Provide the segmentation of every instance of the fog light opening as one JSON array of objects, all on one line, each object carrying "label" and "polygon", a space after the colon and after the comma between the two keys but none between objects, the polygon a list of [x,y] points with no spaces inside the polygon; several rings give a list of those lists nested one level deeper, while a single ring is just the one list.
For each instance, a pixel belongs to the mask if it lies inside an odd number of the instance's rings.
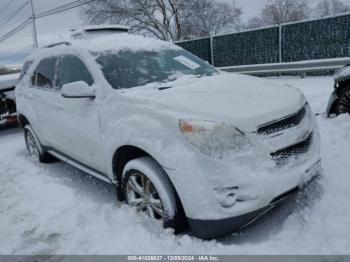
[{"label": "fog light opening", "polygon": [[233,207],[236,204],[237,200],[237,195],[234,193],[232,192],[227,195],[226,196],[225,198],[220,200],[219,202],[222,207],[227,208]]}]

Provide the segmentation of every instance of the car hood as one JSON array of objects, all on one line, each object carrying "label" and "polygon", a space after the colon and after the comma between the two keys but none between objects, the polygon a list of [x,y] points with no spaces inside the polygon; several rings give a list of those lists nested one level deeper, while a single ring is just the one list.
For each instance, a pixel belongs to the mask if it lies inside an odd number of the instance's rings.
[{"label": "car hood", "polygon": [[304,95],[298,90],[290,86],[284,85],[278,85],[270,81],[264,79],[236,74],[221,73],[220,75],[208,77],[186,79],[181,79],[175,82],[171,82],[166,85],[162,85],[163,88],[155,87],[140,87],[122,91],[122,94],[133,100],[137,98],[139,106],[149,106],[158,112],[161,106],[163,111],[169,112],[179,118],[201,119],[205,120],[220,121],[231,124],[246,132],[255,132],[258,126],[289,115],[298,111],[306,102]]}]

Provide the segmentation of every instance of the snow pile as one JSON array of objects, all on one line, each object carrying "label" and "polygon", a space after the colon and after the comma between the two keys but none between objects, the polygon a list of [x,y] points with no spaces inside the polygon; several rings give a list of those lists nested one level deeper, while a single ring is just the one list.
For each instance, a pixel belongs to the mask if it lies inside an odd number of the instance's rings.
[{"label": "snow pile", "polygon": [[0,75],[0,90],[3,89],[5,89],[14,86],[16,84],[18,77],[19,79],[19,74],[11,74],[7,75]]},{"label": "snow pile", "polygon": [[[318,120],[321,129],[324,175],[307,189],[278,208],[240,234],[214,241],[203,241],[187,235],[174,236],[170,230],[164,230],[158,223],[138,214],[132,209],[116,202],[113,187],[98,181],[63,163],[57,163],[46,165],[38,164],[28,157],[21,131],[1,131],[0,139],[0,254],[194,254],[347,254],[350,249],[350,225],[348,221],[350,216],[349,193],[350,179],[349,175],[350,165],[348,158],[350,154],[350,116],[342,116],[333,120],[327,120],[319,115]],[[309,100],[314,111],[319,113],[324,112],[333,86],[331,78],[281,78],[273,81],[285,83],[300,87]]]}]

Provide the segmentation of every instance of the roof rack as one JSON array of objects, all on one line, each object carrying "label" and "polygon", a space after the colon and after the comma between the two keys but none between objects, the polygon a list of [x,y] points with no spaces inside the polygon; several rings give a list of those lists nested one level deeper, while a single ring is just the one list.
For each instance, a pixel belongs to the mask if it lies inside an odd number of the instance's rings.
[{"label": "roof rack", "polygon": [[71,29],[72,33],[71,38],[74,39],[88,39],[95,38],[101,36],[101,33],[113,34],[118,33],[128,33],[131,29],[130,27],[117,25],[95,25],[91,26],[87,26],[83,27],[80,29]]},{"label": "roof rack", "polygon": [[45,48],[51,48],[61,45],[71,46],[72,44],[69,42],[59,42],[57,43],[51,44],[44,47]]},{"label": "roof rack", "polygon": [[91,26],[86,26],[82,28],[82,30],[87,32],[98,31],[115,31],[124,32],[128,32],[132,29],[131,28],[127,26],[117,25],[93,25]]}]

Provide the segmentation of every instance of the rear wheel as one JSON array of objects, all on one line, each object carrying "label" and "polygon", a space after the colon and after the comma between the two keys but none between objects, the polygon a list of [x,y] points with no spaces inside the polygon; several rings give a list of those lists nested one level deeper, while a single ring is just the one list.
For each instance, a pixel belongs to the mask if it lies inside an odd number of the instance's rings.
[{"label": "rear wheel", "polygon": [[28,151],[30,155],[42,163],[48,163],[53,161],[54,159],[55,158],[48,153],[43,150],[42,146],[39,141],[32,129],[30,125],[26,125],[24,128],[24,133],[26,146]]},{"label": "rear wheel", "polygon": [[161,221],[166,228],[173,228],[178,232],[184,229],[186,225],[186,219],[182,207],[175,190],[169,178],[160,165],[150,157],[142,157],[128,162],[123,171],[123,187],[126,201],[131,207],[135,207],[138,212],[143,212],[153,219]]},{"label": "rear wheel", "polygon": [[26,145],[30,155],[36,158],[36,160],[39,156],[39,150],[36,142],[32,133],[28,130],[25,133],[25,137]]},{"label": "rear wheel", "polygon": [[337,115],[344,114],[350,114],[350,86],[344,88],[340,91],[338,102],[337,100],[334,106],[335,112]]}]

